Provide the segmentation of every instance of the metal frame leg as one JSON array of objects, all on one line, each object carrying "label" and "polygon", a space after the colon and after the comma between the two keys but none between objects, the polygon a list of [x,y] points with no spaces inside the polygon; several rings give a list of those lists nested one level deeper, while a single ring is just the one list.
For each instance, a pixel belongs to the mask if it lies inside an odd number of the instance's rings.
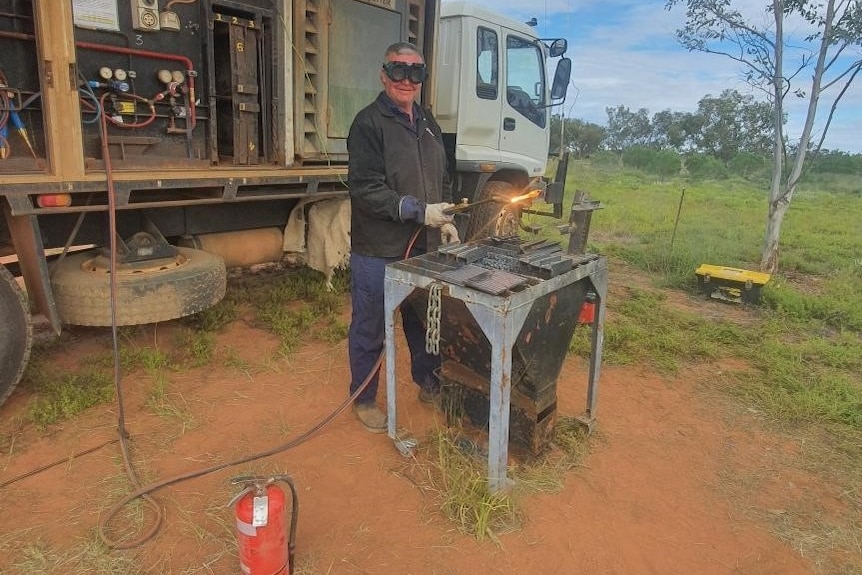
[{"label": "metal frame leg", "polygon": [[388,435],[392,440],[397,440],[396,407],[396,360],[395,337],[395,315],[400,305],[410,294],[415,288],[387,278],[384,282],[385,340],[386,380],[387,398],[387,429]]},{"label": "metal frame leg", "polygon": [[506,315],[500,315],[499,310],[494,310],[475,303],[465,302],[468,309],[492,344],[491,357],[491,371],[489,409],[488,485],[490,492],[496,492],[507,489],[510,485],[507,475],[512,360],[512,351],[515,341],[532,306],[532,303],[512,310]]},{"label": "metal frame leg", "polygon": [[603,340],[603,329],[606,306],[606,301],[608,282],[608,269],[606,267],[600,269],[590,277],[597,295],[596,312],[592,326],[589,374],[586,403],[586,409],[583,415],[577,419],[591,433],[595,427],[596,421],[595,414],[598,396],[598,386],[601,368]]}]

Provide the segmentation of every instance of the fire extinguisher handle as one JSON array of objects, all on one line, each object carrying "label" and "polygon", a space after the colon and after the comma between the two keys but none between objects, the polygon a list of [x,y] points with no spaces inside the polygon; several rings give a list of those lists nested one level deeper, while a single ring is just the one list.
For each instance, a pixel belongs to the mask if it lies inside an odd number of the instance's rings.
[{"label": "fire extinguisher handle", "polygon": [[234,504],[247,494],[253,492],[257,489],[255,485],[248,485],[242,490],[233,497],[226,505],[227,508],[231,508]]}]

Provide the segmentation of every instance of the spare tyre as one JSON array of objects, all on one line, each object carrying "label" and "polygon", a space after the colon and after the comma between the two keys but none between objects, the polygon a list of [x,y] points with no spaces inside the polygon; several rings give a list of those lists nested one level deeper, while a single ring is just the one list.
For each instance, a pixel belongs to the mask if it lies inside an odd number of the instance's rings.
[{"label": "spare tyre", "polygon": [[[226,289],[226,270],[222,258],[200,250],[178,247],[174,257],[128,265],[118,266],[116,297],[117,325],[136,325],[170,320],[200,312],[219,302],[224,296]],[[89,326],[111,326],[110,277],[106,260],[96,250],[71,255],[58,262],[52,274],[51,280],[54,296],[61,321],[67,324]]]}]

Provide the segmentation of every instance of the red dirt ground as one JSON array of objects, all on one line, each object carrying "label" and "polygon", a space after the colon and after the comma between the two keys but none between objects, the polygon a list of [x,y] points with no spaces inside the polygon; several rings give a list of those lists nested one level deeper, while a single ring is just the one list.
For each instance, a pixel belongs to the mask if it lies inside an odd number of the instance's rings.
[{"label": "red dirt ground", "polygon": [[[361,429],[348,410],[307,444],[257,463],[227,470],[161,490],[154,495],[166,509],[165,524],[156,538],[137,550],[111,553],[108,557],[132,558],[145,573],[239,573],[229,541],[231,511],[223,507],[233,493],[227,479],[246,472],[291,473],[301,491],[297,557],[298,574],[392,574],[443,575],[499,573],[644,575],[651,574],[728,574],[789,575],[815,573],[813,565],[730,498],[727,484],[761,471],[767,453],[793,455],[799,446],[762,430],[755,418],[730,411],[720,398],[704,393],[702,381],[739,367],[730,361],[716,365],[697,365],[670,379],[640,368],[604,367],[601,378],[596,443],[581,468],[568,475],[563,492],[524,496],[525,525],[492,543],[459,533],[414,484],[398,472],[405,463],[385,435],[371,435]],[[125,377],[127,426],[132,436],[136,464],[147,479],[154,480],[282,444],[333,410],[344,399],[347,377],[346,344],[309,343],[287,359],[264,360],[278,348],[273,337],[239,320],[218,336],[219,358],[205,368],[168,372],[168,399],[192,417],[155,416],[144,403],[153,380],[141,372]],[[126,488],[116,443],[0,490],[0,573],[16,573],[25,543],[40,540],[61,554],[92,540],[99,516]],[[115,437],[115,407],[99,406],[45,433],[15,424],[31,398],[19,389],[0,410],[0,437],[8,437],[0,458],[0,482]],[[420,437],[435,426],[435,412],[419,403],[407,382],[406,358],[399,358],[399,423]],[[79,330],[65,336],[63,349],[50,351],[52,361],[64,366],[109,349],[108,330]],[[559,384],[559,415],[574,415],[583,411],[586,374],[583,359],[568,358]],[[752,505],[776,509],[797,490],[817,486],[813,478],[798,470],[792,478],[779,469],[769,480],[775,490]],[[140,341],[170,347],[180,326],[170,323],[144,329]],[[252,371],[223,366],[228,355],[247,361]]]}]

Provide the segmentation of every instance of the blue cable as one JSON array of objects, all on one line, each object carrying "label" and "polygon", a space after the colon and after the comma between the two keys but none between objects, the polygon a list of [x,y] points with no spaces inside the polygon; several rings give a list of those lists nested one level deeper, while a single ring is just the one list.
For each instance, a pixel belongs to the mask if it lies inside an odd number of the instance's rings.
[{"label": "blue cable", "polygon": [[86,120],[82,119],[82,123],[87,124],[92,124],[97,122],[100,120],[102,111],[99,101],[92,90],[88,86],[87,88],[81,87],[78,92],[86,96],[94,103],[95,109],[92,113],[94,113],[94,117],[90,120]]}]

